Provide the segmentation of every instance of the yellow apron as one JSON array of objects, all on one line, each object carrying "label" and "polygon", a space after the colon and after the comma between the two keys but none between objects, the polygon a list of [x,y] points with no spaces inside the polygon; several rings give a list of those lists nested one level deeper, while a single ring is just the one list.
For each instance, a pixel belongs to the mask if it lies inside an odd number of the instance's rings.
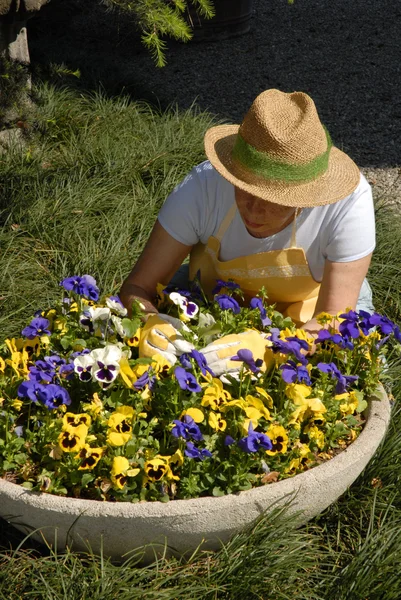
[{"label": "yellow apron", "polygon": [[274,250],[236,258],[222,262],[219,258],[221,242],[237,211],[237,207],[234,203],[223,220],[216,235],[209,238],[206,245],[199,243],[191,250],[189,272],[190,280],[194,279],[199,269],[201,285],[207,296],[211,297],[211,292],[216,284],[216,279],[226,280],[231,279],[238,283],[244,293],[246,303],[260,290],[264,286],[268,296],[268,303],[276,303],[276,308],[286,316],[290,316],[298,326],[312,318],[320,288],[320,283],[314,280],[311,274],[304,250],[296,246],[296,214],[293,223],[290,247],[280,250]]}]

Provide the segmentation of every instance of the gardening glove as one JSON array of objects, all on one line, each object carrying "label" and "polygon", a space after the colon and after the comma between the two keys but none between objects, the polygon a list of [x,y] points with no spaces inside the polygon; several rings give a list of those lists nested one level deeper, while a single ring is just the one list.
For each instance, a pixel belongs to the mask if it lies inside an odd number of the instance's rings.
[{"label": "gardening glove", "polygon": [[270,348],[267,348],[267,341],[265,337],[261,332],[254,330],[250,330],[239,334],[231,334],[214,341],[201,350],[205,357],[208,366],[215,375],[219,377],[225,373],[238,374],[244,364],[243,360],[232,360],[232,357],[237,355],[238,351],[246,349],[251,351],[254,363],[245,363],[245,366],[250,364],[252,369],[258,359],[262,361],[258,369],[263,372],[270,368],[274,361],[273,354]]},{"label": "gardening glove", "polygon": [[194,345],[184,339],[180,332],[185,326],[180,320],[170,316],[158,313],[149,317],[142,329],[139,345],[139,356],[150,358],[157,353],[162,355],[171,365],[175,364],[177,357],[184,353],[190,352],[194,349]]}]

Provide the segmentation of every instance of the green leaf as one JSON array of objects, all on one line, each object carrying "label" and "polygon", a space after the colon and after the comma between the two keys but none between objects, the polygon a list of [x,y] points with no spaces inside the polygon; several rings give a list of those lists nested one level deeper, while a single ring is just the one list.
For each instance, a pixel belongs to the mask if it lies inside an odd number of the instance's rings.
[{"label": "green leaf", "polygon": [[221,488],[216,486],[215,488],[214,486],[212,493],[214,497],[218,497],[226,495],[225,494],[225,493]]},{"label": "green leaf", "polygon": [[82,476],[81,483],[82,487],[85,487],[96,478],[95,477],[92,473],[86,473]]},{"label": "green leaf", "polygon": [[64,350],[66,350],[70,347],[72,342],[72,338],[68,336],[64,336],[64,337],[60,339],[60,343]]},{"label": "green leaf", "polygon": [[128,338],[132,338],[135,334],[139,326],[139,319],[136,319],[132,320],[128,318],[123,318],[121,324],[124,330],[125,336]]}]

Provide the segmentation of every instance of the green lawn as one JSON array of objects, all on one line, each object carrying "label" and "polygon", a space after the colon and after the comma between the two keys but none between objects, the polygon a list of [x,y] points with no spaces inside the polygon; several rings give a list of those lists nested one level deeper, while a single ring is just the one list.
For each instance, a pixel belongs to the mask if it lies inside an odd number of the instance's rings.
[{"label": "green lawn", "polygon": [[[108,99],[103,96],[86,96],[44,85],[37,90],[38,110],[27,123],[25,148],[16,147],[0,156],[1,265],[0,272],[0,315],[1,337],[16,335],[36,309],[48,306],[60,294],[58,282],[67,275],[91,273],[102,288],[117,291],[143,246],[162,201],[177,182],[203,157],[202,134],[216,120],[208,114],[192,111],[159,113],[142,103],[132,103],[127,98]],[[175,560],[161,560],[147,568],[137,566],[137,557],[130,557],[124,566],[114,565],[101,557],[83,556],[70,552],[58,556],[49,549],[37,552],[27,540],[22,549],[17,546],[21,537],[3,521],[0,525],[0,598],[46,600],[220,599],[313,600],[400,600],[401,511],[400,488],[401,462],[401,413],[398,407],[400,362],[395,350],[389,364],[395,402],[391,426],[383,446],[360,478],[340,500],[306,526],[295,530],[284,512],[268,516],[251,530],[238,536],[219,553],[198,554],[184,565]],[[377,309],[401,323],[400,271],[401,218],[377,198],[378,243],[370,273]]]}]

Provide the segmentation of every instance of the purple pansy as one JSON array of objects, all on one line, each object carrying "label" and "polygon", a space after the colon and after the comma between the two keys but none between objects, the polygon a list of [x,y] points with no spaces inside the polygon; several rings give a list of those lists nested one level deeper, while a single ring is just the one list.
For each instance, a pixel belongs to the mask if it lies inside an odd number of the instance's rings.
[{"label": "purple pansy", "polygon": [[337,379],[337,382],[335,390],[335,394],[341,394],[345,392],[349,386],[351,384],[357,380],[359,376],[351,376],[343,375],[335,364],[336,363],[324,363],[322,362],[317,364],[317,368],[324,373],[330,374],[333,379]]},{"label": "purple pansy", "polygon": [[208,365],[205,356],[200,352],[194,349],[190,352],[188,356],[193,358],[201,371],[202,375],[206,376],[206,372],[208,372],[214,377],[216,376],[215,375]]},{"label": "purple pansy", "polygon": [[248,349],[239,349],[237,354],[231,357],[231,360],[236,361],[241,361],[248,367],[251,372],[255,374],[260,372],[260,368],[263,364],[263,360],[261,359],[254,360],[252,351]]},{"label": "purple pansy", "polygon": [[229,435],[226,435],[224,441],[224,446],[229,446],[235,444],[235,441],[233,437]]},{"label": "purple pansy", "polygon": [[99,297],[99,290],[96,284],[95,279],[91,276],[86,274],[82,276],[74,276],[66,278],[59,283],[65,290],[74,292],[78,295],[83,296],[93,301],[97,301]]},{"label": "purple pansy", "polygon": [[191,442],[187,442],[186,447],[184,453],[187,457],[202,460],[212,457],[212,453],[209,450],[205,449],[199,449]]},{"label": "purple pansy", "polygon": [[28,380],[21,383],[18,389],[18,396],[24,398],[29,398],[31,401],[36,402],[40,399],[38,395],[46,386],[40,383],[35,380]]},{"label": "purple pansy", "polygon": [[359,320],[359,316],[357,312],[351,310],[346,313],[339,314],[340,318],[344,319],[339,326],[339,331],[344,337],[356,339],[356,338],[360,337]]},{"label": "purple pansy", "polygon": [[279,352],[285,354],[293,354],[297,360],[298,363],[299,361],[302,365],[306,365],[308,361],[305,356],[301,353],[301,349],[305,350],[309,350],[309,344],[304,340],[298,338],[294,336],[288,337],[284,340],[279,338],[279,329],[273,328],[271,330],[271,334],[268,339],[272,342],[272,348],[275,353]]},{"label": "purple pansy", "polygon": [[270,326],[272,322],[270,318],[267,317],[267,314],[265,308],[261,299],[256,297],[255,297],[251,299],[250,303],[250,307],[253,309],[259,309],[262,325],[264,327]]},{"label": "purple pansy", "polygon": [[201,387],[195,377],[192,373],[188,373],[185,369],[181,367],[177,367],[174,372],[175,375],[181,388],[181,389],[190,391],[191,392],[200,392],[202,388]]},{"label": "purple pansy", "polygon": [[223,294],[222,294],[215,297],[216,302],[218,303],[220,308],[223,310],[230,310],[235,314],[239,314],[240,312],[240,307],[238,303],[235,299],[230,296]]},{"label": "purple pansy", "polygon": [[202,434],[198,426],[195,422],[193,418],[188,415],[184,415],[183,420],[173,420],[174,426],[171,432],[173,436],[177,438],[181,437],[187,440],[191,438],[197,441],[203,440]]},{"label": "purple pansy", "polygon": [[288,360],[287,363],[280,366],[282,378],[286,383],[293,383],[297,382],[302,383],[309,385],[311,384],[309,373],[307,369],[304,365],[297,365],[293,360]]},{"label": "purple pansy", "polygon": [[240,285],[232,281],[224,281],[220,279],[216,279],[216,284],[212,291],[213,295],[217,294],[224,288],[232,290],[239,289]]},{"label": "purple pansy", "polygon": [[63,405],[71,405],[71,399],[66,389],[60,386],[54,384],[44,385],[42,390],[38,392],[38,397],[45,406],[50,410],[56,409]]},{"label": "purple pansy", "polygon": [[253,428],[252,422],[250,420],[248,431],[248,435],[240,440],[237,445],[245,452],[248,453],[255,453],[260,449],[267,450],[271,450],[273,446],[270,439],[266,434],[255,432]]},{"label": "purple pansy", "polygon": [[23,336],[27,337],[29,339],[33,339],[36,337],[40,337],[44,335],[51,335],[49,328],[48,330],[49,324],[49,320],[43,317],[39,317],[33,319],[28,326],[24,328],[21,332]]},{"label": "purple pansy", "polygon": [[156,377],[151,373],[151,369],[149,368],[145,373],[137,379],[133,385],[136,390],[140,390],[147,386],[149,386],[149,390],[153,388],[156,381]]}]

